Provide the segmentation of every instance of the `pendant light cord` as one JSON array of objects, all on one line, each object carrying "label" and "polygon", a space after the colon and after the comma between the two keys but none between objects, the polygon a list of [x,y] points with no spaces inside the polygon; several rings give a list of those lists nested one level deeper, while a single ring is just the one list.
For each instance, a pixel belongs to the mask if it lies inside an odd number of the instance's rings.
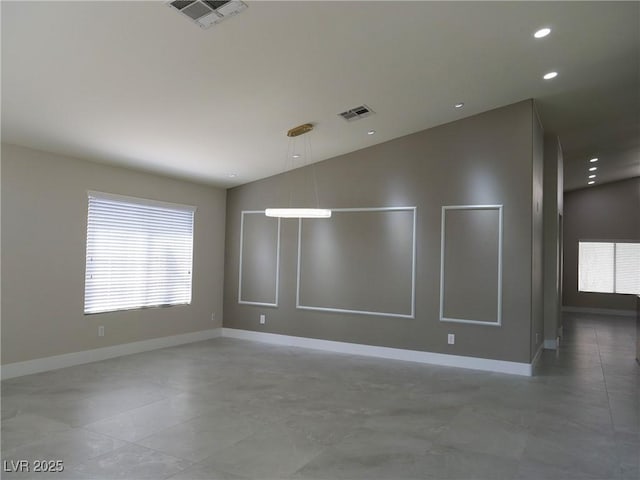
[{"label": "pendant light cord", "polygon": [[313,156],[312,147],[310,139],[308,140],[309,154],[309,160],[310,166],[312,170],[312,179],[314,187],[316,204],[316,208],[320,208],[319,197],[317,182],[315,163],[313,163]]},{"label": "pendant light cord", "polygon": [[[296,168],[294,155],[296,155],[296,145],[297,137],[289,137],[287,149],[285,156],[284,166],[283,170],[286,176],[286,180],[288,184],[288,208],[292,207],[294,184],[295,177],[293,172]],[[313,162],[313,151],[310,137],[303,140],[302,164],[298,167],[307,166],[311,168],[312,182],[316,208],[320,208],[319,193],[317,182],[317,177],[315,165]],[[303,172],[303,182],[306,176]]]}]

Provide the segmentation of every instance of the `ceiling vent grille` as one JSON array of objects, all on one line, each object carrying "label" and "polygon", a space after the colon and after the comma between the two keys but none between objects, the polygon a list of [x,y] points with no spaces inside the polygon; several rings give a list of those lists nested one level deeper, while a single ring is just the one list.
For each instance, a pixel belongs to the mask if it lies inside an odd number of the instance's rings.
[{"label": "ceiling vent grille", "polygon": [[218,1],[202,0],[176,0],[168,2],[169,6],[186,16],[192,21],[202,28],[207,28],[239,13],[248,7],[244,2],[237,0]]},{"label": "ceiling vent grille", "polygon": [[355,107],[343,112],[338,114],[347,121],[353,121],[359,119],[364,118],[374,113],[376,113],[366,105],[360,105],[362,106]]}]

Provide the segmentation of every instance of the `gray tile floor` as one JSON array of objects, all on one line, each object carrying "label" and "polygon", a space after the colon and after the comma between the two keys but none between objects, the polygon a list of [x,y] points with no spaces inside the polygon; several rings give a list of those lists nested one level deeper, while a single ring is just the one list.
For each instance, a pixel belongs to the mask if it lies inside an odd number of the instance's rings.
[{"label": "gray tile floor", "polygon": [[634,362],[635,327],[632,318],[566,315],[564,342],[559,352],[544,351],[535,377],[527,378],[265,345],[223,338],[2,381],[2,458],[11,471],[11,460],[63,460],[64,473],[4,473],[2,478],[73,479],[405,479],[639,479],[640,446],[640,368]]}]

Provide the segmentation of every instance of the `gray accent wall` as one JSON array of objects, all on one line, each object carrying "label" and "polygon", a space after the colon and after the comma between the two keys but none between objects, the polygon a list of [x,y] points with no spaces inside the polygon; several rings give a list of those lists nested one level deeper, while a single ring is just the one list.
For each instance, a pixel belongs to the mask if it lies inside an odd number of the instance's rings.
[{"label": "gray accent wall", "polygon": [[544,280],[544,338],[548,346],[555,345],[557,337],[561,334],[562,321],[561,308],[562,284],[561,280],[563,203],[563,156],[562,149],[558,136],[549,134],[544,136]]},{"label": "gray accent wall", "polygon": [[534,105],[532,128],[532,198],[531,261],[532,274],[531,293],[531,342],[530,359],[534,358],[543,343],[544,318],[543,305],[543,215],[543,192],[544,154],[544,132]]},{"label": "gray accent wall", "polygon": [[[563,306],[631,311],[635,310],[635,297],[630,295],[582,292],[577,291],[577,281],[578,241],[583,240],[601,240],[610,241],[623,240],[640,242],[640,176],[631,179],[594,186],[568,192],[564,196],[564,231]],[[602,164],[604,169],[605,159],[601,159]]]},{"label": "gray accent wall", "polygon": [[[2,278],[2,364],[29,360],[161,337],[206,330],[221,326],[224,258],[225,190],[122,168],[106,166],[26,148],[2,144],[1,186],[2,246],[1,272]],[[89,315],[83,315],[87,211],[87,190],[93,190],[196,206],[194,232],[192,304],[186,305]],[[105,337],[97,337],[98,325],[105,326]],[[211,320],[215,311],[216,321]]]},{"label": "gray accent wall", "polygon": [[[226,327],[305,337],[529,363],[535,349],[532,333],[542,322],[541,248],[542,242],[542,135],[531,99],[307,166],[290,174],[278,175],[228,190],[227,198],[224,317]],[[289,191],[296,206],[315,206],[315,196],[301,185],[315,174],[321,207],[334,208],[416,207],[415,312],[414,318],[296,309],[299,222],[295,219],[281,220],[279,307],[238,304],[238,281],[241,211],[288,206]],[[398,262],[406,262],[405,226],[398,226],[399,241],[394,248],[393,231],[385,232],[383,223],[369,219],[350,221],[338,214],[324,224],[303,220],[303,267],[311,270],[303,273],[302,299],[391,312],[404,308],[406,286],[405,265],[389,261],[389,255],[398,255]],[[440,289],[441,211],[445,205],[503,205],[504,225],[502,323],[501,327],[439,321]],[[482,305],[478,312],[483,315],[485,288],[447,296],[452,305]],[[335,296],[331,294],[336,277],[343,292]],[[447,333],[456,334],[456,345],[447,345]],[[339,258],[346,258],[344,277],[339,272]],[[259,325],[259,314],[266,314],[266,324]],[[283,153],[287,146],[283,133]]]}]

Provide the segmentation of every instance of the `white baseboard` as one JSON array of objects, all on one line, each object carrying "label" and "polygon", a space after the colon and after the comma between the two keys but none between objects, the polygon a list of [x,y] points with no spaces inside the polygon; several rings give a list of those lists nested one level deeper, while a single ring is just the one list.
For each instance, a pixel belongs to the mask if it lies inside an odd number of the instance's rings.
[{"label": "white baseboard", "polygon": [[436,353],[350,343],[276,334],[229,328],[223,328],[222,336],[226,337],[249,340],[278,345],[291,346],[349,354],[398,360],[437,365],[457,367],[478,370],[527,376],[531,376],[533,371],[533,364],[488,359]]},{"label": "white baseboard", "polygon": [[145,340],[77,352],[2,365],[0,368],[2,380],[52,370],[118,357],[167,347],[216,338],[222,336],[222,328],[213,329]]},{"label": "white baseboard", "polygon": [[531,367],[532,371],[539,360],[541,355],[544,348],[544,342],[539,345],[539,346],[533,358],[531,363]]},{"label": "white baseboard", "polygon": [[545,339],[543,345],[544,349],[551,350],[557,350],[558,348],[558,339]]},{"label": "white baseboard", "polygon": [[66,354],[7,364],[0,367],[1,379],[6,379],[88,363],[178,345],[220,337],[229,337],[279,345],[293,346],[341,353],[413,362],[527,376],[531,376],[535,364],[541,353],[540,348],[531,364],[480,358],[367,345],[275,334],[228,328],[214,329],[152,339]]},{"label": "white baseboard", "polygon": [[562,309],[563,312],[574,313],[599,314],[605,315],[622,316],[627,316],[636,317],[636,310],[607,309],[599,308],[575,307],[571,306],[563,306]]}]

